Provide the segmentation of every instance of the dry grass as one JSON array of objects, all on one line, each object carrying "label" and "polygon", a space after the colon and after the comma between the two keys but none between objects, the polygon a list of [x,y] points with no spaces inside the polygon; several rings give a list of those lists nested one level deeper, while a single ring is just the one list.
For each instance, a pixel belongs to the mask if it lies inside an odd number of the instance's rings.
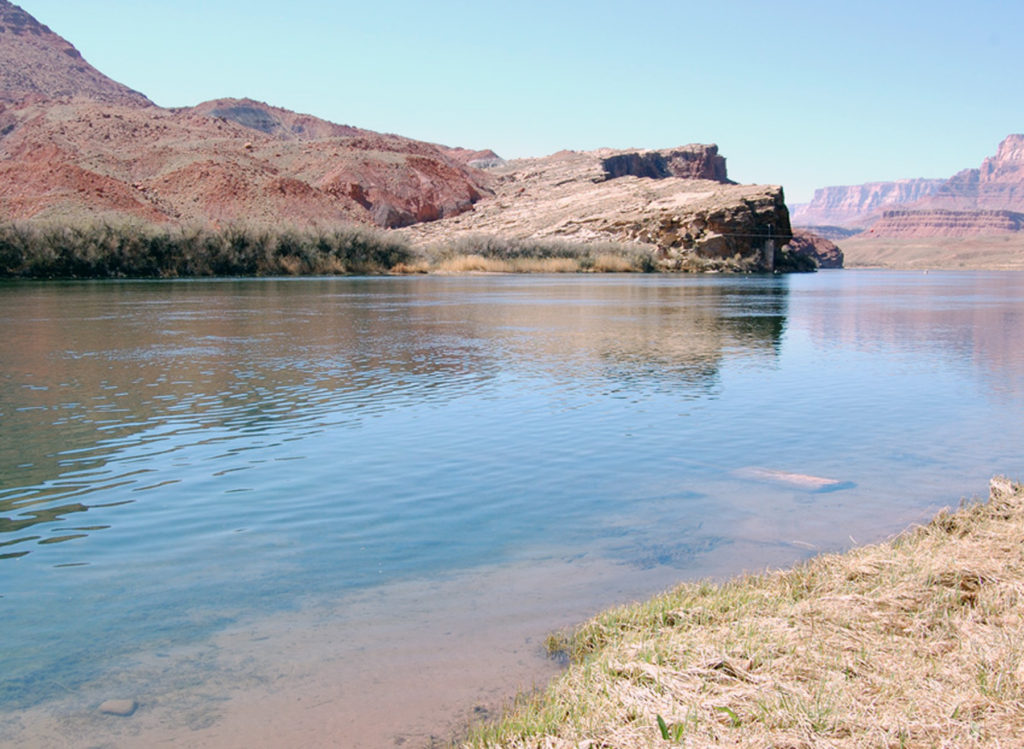
[{"label": "dry grass", "polygon": [[574,242],[563,239],[546,238],[538,239],[507,238],[485,235],[472,235],[458,238],[445,245],[427,247],[424,251],[426,259],[438,272],[449,273],[484,272],[500,273],[646,272],[659,271],[652,246],[610,242]]},{"label": "dry grass", "polygon": [[443,259],[438,263],[437,270],[443,273],[485,272],[494,273],[575,273],[581,270],[580,263],[572,258],[516,258],[506,259],[485,257],[477,254],[459,255]]},{"label": "dry grass", "polygon": [[1005,479],[993,479],[990,500],[940,514],[927,526],[908,531],[890,542],[817,558],[788,571],[739,578],[721,585],[687,584],[649,602],[606,612],[570,633],[552,638],[573,660],[569,670],[543,694],[524,698],[499,722],[476,728],[465,747],[595,748],[660,747],[1024,747],[1024,488]]}]

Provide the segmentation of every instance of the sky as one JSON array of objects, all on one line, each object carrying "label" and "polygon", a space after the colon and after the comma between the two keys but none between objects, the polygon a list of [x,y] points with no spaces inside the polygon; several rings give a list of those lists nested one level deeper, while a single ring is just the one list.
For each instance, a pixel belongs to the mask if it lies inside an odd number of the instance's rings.
[{"label": "sky", "polygon": [[734,181],[783,185],[789,202],[808,201],[817,187],[916,177],[947,177],[992,155],[1006,134],[1024,132],[1024,2],[979,0],[791,1],[715,0],[547,1],[369,0],[359,3],[318,0],[88,0],[15,0],[20,6],[69,41],[99,70],[169,108],[222,97],[248,97],[336,122],[453,146],[494,150],[505,158],[546,155],[562,149],[665,148],[693,142],[718,144]]}]

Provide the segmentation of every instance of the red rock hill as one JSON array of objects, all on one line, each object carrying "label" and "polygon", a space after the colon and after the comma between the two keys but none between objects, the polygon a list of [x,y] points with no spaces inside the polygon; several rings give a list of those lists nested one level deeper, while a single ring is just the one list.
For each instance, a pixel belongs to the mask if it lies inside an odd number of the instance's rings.
[{"label": "red rock hill", "polygon": [[172,111],[155,106],[146,97],[110,79],[85,62],[75,48],[16,5],[0,0],[0,220],[29,219],[61,221],[91,219],[210,223],[240,220],[261,222],[326,223],[342,221],[395,227],[461,213],[490,192],[488,176],[451,152],[431,144],[333,123],[247,99],[222,99]]}]

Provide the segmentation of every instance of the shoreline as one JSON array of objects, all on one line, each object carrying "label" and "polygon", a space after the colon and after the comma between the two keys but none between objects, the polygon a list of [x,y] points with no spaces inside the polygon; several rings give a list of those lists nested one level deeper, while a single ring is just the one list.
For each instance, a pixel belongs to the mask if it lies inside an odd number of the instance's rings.
[{"label": "shoreline", "polygon": [[730,746],[737,747],[982,746],[1015,745],[1024,740],[1024,536],[1024,485],[996,476],[986,501],[963,502],[957,511],[942,510],[927,524],[909,529],[887,541],[813,559],[786,570],[738,577],[721,584],[685,583],[651,600],[607,610],[573,630],[552,635],[547,646],[569,659],[569,668],[543,692],[523,695],[499,719],[478,725],[456,743],[466,749],[501,747],[559,749],[578,747]]}]

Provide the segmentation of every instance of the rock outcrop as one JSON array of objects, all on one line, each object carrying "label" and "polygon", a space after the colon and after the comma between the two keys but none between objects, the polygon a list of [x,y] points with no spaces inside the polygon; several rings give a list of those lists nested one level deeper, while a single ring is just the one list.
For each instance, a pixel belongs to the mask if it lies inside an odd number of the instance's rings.
[{"label": "rock outcrop", "polygon": [[628,151],[612,155],[602,159],[602,166],[606,179],[613,179],[625,176],[632,176],[659,179],[674,177],[685,179],[702,179],[734,185],[727,177],[726,159],[718,154],[717,144],[690,144],[678,148],[661,151]]},{"label": "rock outcrop", "polygon": [[81,97],[104,103],[132,106],[152,106],[152,102],[142,94],[110,79],[88,64],[75,47],[19,7],[5,0],[0,0],[0,102],[15,103],[28,99],[47,100]]},{"label": "rock outcrop", "polygon": [[937,192],[946,182],[941,179],[906,179],[890,182],[877,182],[848,186],[834,186],[817,189],[810,203],[791,205],[791,219],[794,225],[802,227],[821,226],[834,226],[848,228],[864,228],[871,225],[884,210],[916,202]]},{"label": "rock outcrop", "polygon": [[[442,244],[479,234],[517,239],[563,239],[584,243],[611,241],[644,245],[655,254],[659,266],[667,270],[686,266],[688,258],[733,259],[755,270],[770,270],[774,264],[774,251],[790,240],[791,230],[782,190],[778,186],[736,185],[727,182],[723,167],[713,167],[720,180],[640,176],[629,173],[613,176],[620,165],[635,166],[644,173],[646,164],[670,163],[677,153],[695,153],[695,147],[645,152],[602,150],[587,152],[563,151],[544,158],[515,160],[491,171],[495,197],[475,204],[474,211],[441,221],[409,227],[406,231],[417,244]],[[703,152],[717,157],[716,147],[700,147]]]},{"label": "rock outcrop", "polygon": [[820,269],[839,269],[843,267],[844,257],[842,250],[832,241],[815,233],[802,229],[794,229],[792,238],[786,245],[787,250],[799,256],[811,258]]},{"label": "rock outcrop", "polygon": [[448,157],[460,163],[479,169],[487,169],[505,165],[506,161],[490,149],[474,150],[458,147],[451,147],[439,145],[438,148]]}]

